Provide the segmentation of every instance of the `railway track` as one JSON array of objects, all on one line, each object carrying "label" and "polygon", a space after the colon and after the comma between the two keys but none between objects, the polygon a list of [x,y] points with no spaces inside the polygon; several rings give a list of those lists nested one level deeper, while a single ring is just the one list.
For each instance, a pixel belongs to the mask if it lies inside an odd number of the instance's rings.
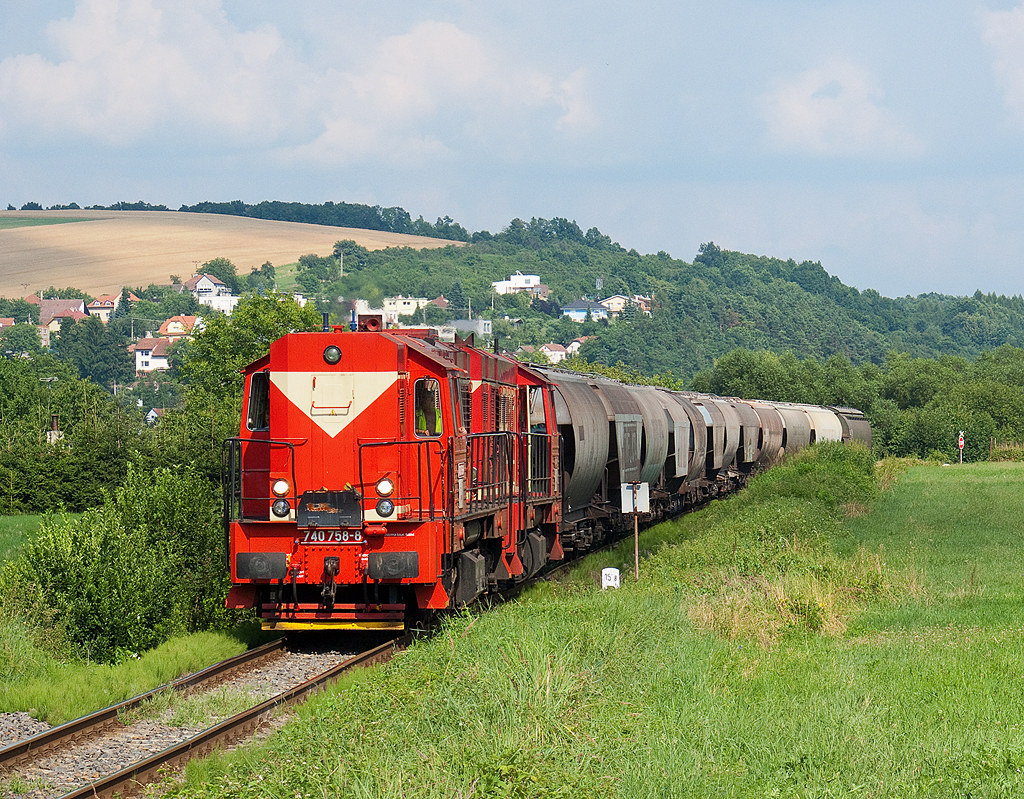
[{"label": "railway track", "polygon": [[[385,661],[408,644],[414,635],[410,633],[355,653],[335,653],[337,662],[239,712],[202,729],[180,729],[173,743],[153,749],[152,726],[123,723],[126,716],[135,713],[168,691],[182,695],[208,693],[238,675],[250,677],[289,656],[283,638],[181,678],[173,682],[0,749],[0,795],[35,799],[128,796],[141,790],[144,785],[191,760],[242,739],[268,721],[276,709],[299,702],[352,668]],[[578,563],[579,557],[569,557],[501,594],[487,597],[487,601],[474,603],[480,610],[513,599],[535,582],[558,579]],[[115,752],[113,765],[95,764],[89,752]],[[279,666],[279,671],[302,672],[301,668],[286,663]],[[605,551],[617,543],[612,540],[594,551]],[[429,624],[419,632],[429,636],[433,625]]]},{"label": "railway track", "polygon": [[[148,782],[194,758],[241,739],[265,723],[278,708],[297,703],[350,669],[385,661],[408,643],[410,636],[386,641],[359,652],[289,653],[282,640],[257,648],[161,687],[0,749],[0,785],[5,786],[4,796],[78,798],[133,794]],[[208,726],[177,728],[169,737],[176,739],[165,745],[164,724],[144,719],[124,724],[125,715],[137,712],[163,693],[193,694],[214,692],[229,681],[275,686],[270,696],[261,696],[246,709]],[[280,691],[280,681],[288,679],[287,675],[302,674]],[[260,693],[244,689],[252,697]],[[334,661],[324,668],[324,660]]]}]

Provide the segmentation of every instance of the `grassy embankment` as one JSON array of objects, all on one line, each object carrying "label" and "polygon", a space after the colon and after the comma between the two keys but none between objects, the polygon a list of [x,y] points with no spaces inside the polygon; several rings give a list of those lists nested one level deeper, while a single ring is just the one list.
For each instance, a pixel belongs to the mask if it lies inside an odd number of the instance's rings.
[{"label": "grassy embankment", "polygon": [[[383,668],[358,673],[309,702],[278,735],[229,755],[192,765],[181,795],[196,796],[866,796],[1007,796],[1024,789],[1024,699],[1018,682],[1024,667],[1024,629],[1021,625],[1019,521],[1024,513],[1024,466],[1000,464],[958,468],[914,467],[881,496],[862,458],[828,449],[772,471],[732,500],[646,532],[642,580],[635,584],[628,572],[632,546],[592,558],[565,584],[547,585],[482,617],[458,617],[439,637],[416,646]],[[623,588],[603,593],[594,586],[600,567],[624,565]]]},{"label": "grassy embankment", "polygon": [[300,290],[297,285],[296,281],[296,277],[298,273],[299,264],[296,260],[296,262],[285,264],[279,266],[275,265],[275,282],[277,291],[284,293]]}]

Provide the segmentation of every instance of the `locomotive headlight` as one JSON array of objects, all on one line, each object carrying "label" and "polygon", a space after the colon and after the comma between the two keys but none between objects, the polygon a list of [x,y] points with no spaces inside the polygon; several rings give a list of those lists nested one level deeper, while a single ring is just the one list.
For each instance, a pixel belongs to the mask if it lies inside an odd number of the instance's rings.
[{"label": "locomotive headlight", "polygon": [[394,513],[395,507],[394,503],[390,499],[382,498],[376,504],[376,510],[378,515],[382,517],[389,517]]},{"label": "locomotive headlight", "polygon": [[274,515],[282,518],[288,516],[290,511],[290,506],[287,500],[283,499],[276,499],[272,505],[272,511]]},{"label": "locomotive headlight", "polygon": [[326,348],[323,353],[323,360],[330,365],[335,365],[341,360],[341,351],[337,346],[331,345]]},{"label": "locomotive headlight", "polygon": [[283,479],[277,479],[272,484],[271,490],[274,495],[278,497],[285,497],[290,491],[290,486],[287,480]]},{"label": "locomotive headlight", "polygon": [[379,496],[386,497],[390,496],[394,490],[394,482],[389,478],[386,477],[379,480],[376,484],[375,489]]}]

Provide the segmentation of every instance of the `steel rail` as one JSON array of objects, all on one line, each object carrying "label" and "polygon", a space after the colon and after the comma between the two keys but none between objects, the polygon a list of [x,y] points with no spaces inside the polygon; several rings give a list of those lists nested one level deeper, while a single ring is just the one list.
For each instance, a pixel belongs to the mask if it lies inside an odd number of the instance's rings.
[{"label": "steel rail", "polygon": [[183,691],[211,680],[229,671],[245,666],[283,650],[286,644],[282,638],[225,660],[123,701],[101,709],[0,749],[0,772],[9,770],[25,760],[99,730],[114,722],[120,712],[136,708],[147,700],[165,691]]},{"label": "steel rail", "polygon": [[162,770],[207,753],[219,745],[241,737],[260,725],[272,710],[280,706],[297,703],[334,680],[343,673],[355,668],[389,660],[394,653],[405,648],[412,639],[412,635],[406,634],[352,657],[303,683],[271,698],[163,751],[128,766],[120,771],[94,781],[60,797],[60,799],[84,799],[88,797],[108,797],[116,793],[126,797],[141,789],[150,778]]}]

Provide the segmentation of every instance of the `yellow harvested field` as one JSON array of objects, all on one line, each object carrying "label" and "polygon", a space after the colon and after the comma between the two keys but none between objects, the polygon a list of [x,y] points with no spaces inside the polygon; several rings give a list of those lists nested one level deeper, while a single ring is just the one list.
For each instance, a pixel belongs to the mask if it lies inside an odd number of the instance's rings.
[{"label": "yellow harvested field", "polygon": [[[124,286],[134,287],[169,283],[171,274],[187,279],[205,262],[221,256],[232,260],[241,276],[268,261],[277,266],[294,262],[303,254],[330,255],[336,241],[350,239],[372,251],[389,247],[436,248],[458,243],[445,240],[367,230],[196,213],[145,211],[0,211],[0,297],[22,297],[48,287],[73,286],[94,295],[117,292]],[[19,219],[62,219],[81,221],[6,227]]]}]

